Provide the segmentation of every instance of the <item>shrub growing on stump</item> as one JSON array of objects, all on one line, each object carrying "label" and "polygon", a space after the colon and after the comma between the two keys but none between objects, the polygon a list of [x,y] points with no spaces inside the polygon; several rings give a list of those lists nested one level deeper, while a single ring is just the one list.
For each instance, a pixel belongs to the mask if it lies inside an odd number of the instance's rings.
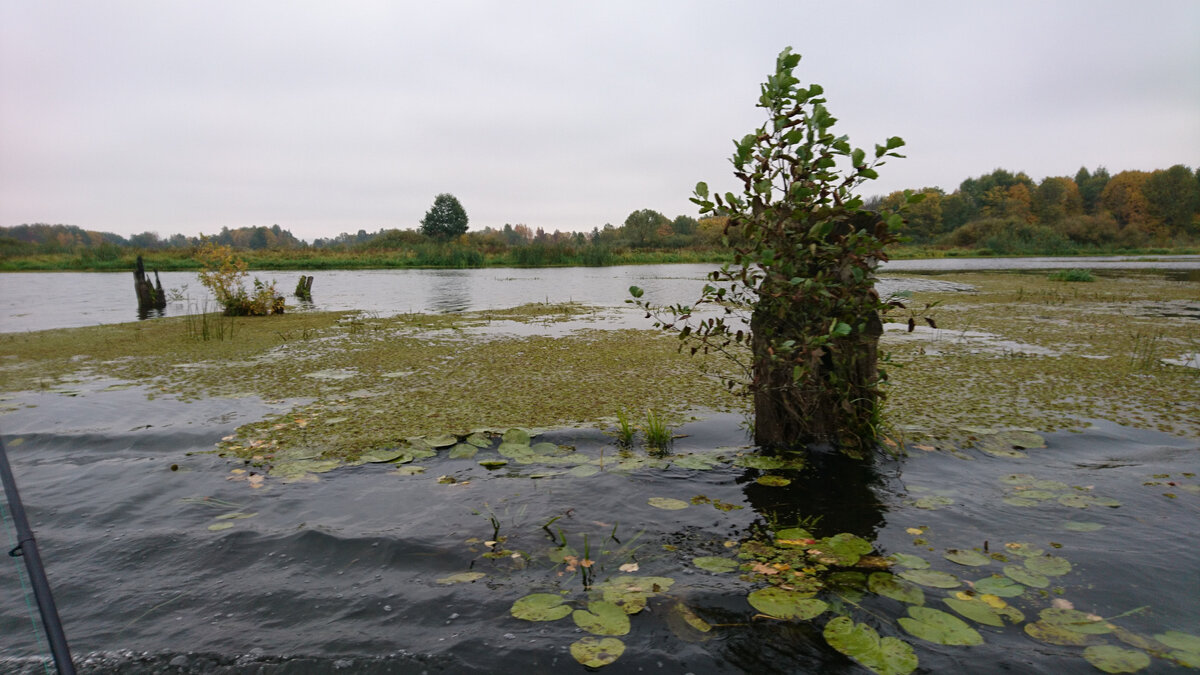
[{"label": "shrub growing on stump", "polygon": [[[878,433],[882,375],[877,367],[877,343],[882,330],[880,312],[887,307],[875,291],[873,273],[903,220],[898,214],[883,217],[865,209],[855,190],[862,182],[878,177],[875,168],[904,144],[897,136],[875,147],[871,157],[831,131],[836,121],[826,108],[820,85],[802,86],[792,73],[801,58],[786,48],[778,57],[775,72],[762,86],[758,105],[769,113],[765,124],[735,143],[734,175],[742,186],[742,193],[711,194],[706,183],[698,183],[693,199],[704,216],[726,216],[725,239],[734,242],[734,261],[713,272],[695,306],[654,307],[641,299],[642,289],[632,288],[633,302],[655,317],[659,326],[677,330],[691,353],[717,351],[739,361],[747,378],[739,383],[754,400],[755,442],[761,446],[788,446],[815,441],[834,441],[843,452],[856,455],[875,445]],[[706,305],[718,315],[701,319],[693,314]]]}]

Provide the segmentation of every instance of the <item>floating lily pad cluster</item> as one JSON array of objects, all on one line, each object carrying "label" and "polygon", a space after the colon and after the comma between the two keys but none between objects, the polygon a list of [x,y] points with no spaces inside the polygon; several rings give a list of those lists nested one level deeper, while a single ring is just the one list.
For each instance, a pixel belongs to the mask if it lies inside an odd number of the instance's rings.
[{"label": "floating lily pad cluster", "polygon": [[1053,504],[1080,509],[1095,507],[1117,508],[1122,505],[1119,501],[1096,494],[1091,486],[1070,486],[1060,481],[1039,479],[1031,474],[1019,473],[1002,476],[1000,481],[1006,488],[1003,500],[1006,504],[1023,507],[1034,507]]},{"label": "floating lily pad cluster", "polygon": [[[618,638],[629,633],[632,626],[631,618],[646,608],[648,600],[668,590],[675,583],[670,577],[621,575],[594,587],[586,598],[571,603],[560,593],[534,593],[520,598],[513,603],[510,612],[513,617],[528,621],[541,622],[556,621],[570,616],[578,628],[593,635],[579,639],[570,646],[570,652],[575,659],[585,666],[596,668],[614,663],[625,651],[625,644]],[[679,610],[676,602],[674,612],[681,615],[686,624],[696,631],[707,632],[712,627],[686,608]]]}]

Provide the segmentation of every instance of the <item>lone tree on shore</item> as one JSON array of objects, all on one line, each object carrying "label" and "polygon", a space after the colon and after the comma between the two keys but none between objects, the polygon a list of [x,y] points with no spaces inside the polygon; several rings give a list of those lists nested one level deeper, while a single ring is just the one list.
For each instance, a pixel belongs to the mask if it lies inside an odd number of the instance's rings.
[{"label": "lone tree on shore", "polygon": [[433,205],[421,221],[421,233],[429,237],[440,240],[448,240],[459,236],[467,232],[468,226],[468,216],[458,199],[450,193],[437,194]]},{"label": "lone tree on shore", "polygon": [[698,182],[693,199],[703,215],[726,216],[725,239],[736,242],[734,262],[714,272],[694,306],[655,307],[641,299],[642,289],[631,287],[632,301],[657,319],[656,326],[678,330],[682,349],[722,353],[740,364],[745,379],[728,381],[753,397],[755,442],[761,446],[791,446],[812,441],[832,441],[846,454],[857,455],[876,445],[879,432],[882,375],[877,367],[877,345],[882,326],[879,312],[889,307],[874,290],[874,271],[904,220],[898,213],[885,217],[862,208],[864,201],[853,193],[863,181],[878,177],[875,168],[905,143],[897,136],[875,147],[872,159],[831,130],[836,120],[827,110],[820,85],[802,86],[792,73],[801,58],[788,48],[778,55],[775,72],[762,86],[758,106],[767,110],[767,122],[735,143],[732,164],[743,193],[710,194],[707,184]]}]

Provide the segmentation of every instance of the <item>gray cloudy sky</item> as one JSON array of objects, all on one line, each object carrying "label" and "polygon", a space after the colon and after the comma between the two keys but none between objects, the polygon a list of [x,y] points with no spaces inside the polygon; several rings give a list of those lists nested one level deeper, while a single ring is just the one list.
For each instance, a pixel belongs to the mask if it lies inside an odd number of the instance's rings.
[{"label": "gray cloudy sky", "polygon": [[474,230],[509,223],[573,231],[622,222],[633,209],[652,208],[671,216],[695,211],[687,199],[698,179],[729,190],[731,141],[762,123],[754,102],[779,50],[789,45],[804,56],[797,76],[824,85],[840,131],[865,149],[893,134],[906,139],[908,159],[890,161],[864,195],[935,184],[951,191],[964,179],[1001,167],[1041,177],[1074,174],[1080,166],[1147,170],[1200,161],[1200,2],[1189,0],[946,2],[738,2],[647,0],[591,2],[333,2],[259,1],[217,2],[0,0],[0,226],[47,221],[128,234],[214,233],[222,227],[278,224],[305,239],[387,227],[415,228],[438,192],[451,192],[462,200]]}]

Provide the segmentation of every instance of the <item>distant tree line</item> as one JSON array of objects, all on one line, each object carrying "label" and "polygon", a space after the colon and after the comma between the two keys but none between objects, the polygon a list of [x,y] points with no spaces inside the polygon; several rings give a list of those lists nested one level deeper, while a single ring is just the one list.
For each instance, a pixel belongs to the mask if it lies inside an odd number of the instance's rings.
[{"label": "distant tree line", "polygon": [[[1025,174],[998,169],[989,174],[963,181],[957,190],[948,194],[939,188],[924,188],[925,200],[908,208],[906,234],[914,243],[948,247],[984,249],[996,253],[1054,253],[1089,248],[1103,249],[1177,246],[1196,242],[1200,237],[1200,167],[1195,172],[1182,164],[1154,171],[1124,171],[1111,176],[1103,166],[1092,171],[1082,167],[1074,176],[1047,177],[1037,184]],[[896,192],[868,203],[868,207],[886,210],[898,208],[905,200],[903,192]]]},{"label": "distant tree line", "polygon": [[[176,234],[163,238],[153,231],[127,237],[68,225],[29,224],[0,228],[0,259],[72,253],[85,261],[117,261],[132,252],[194,251],[206,240],[239,250],[328,252],[341,254],[403,252],[418,264],[472,267],[491,261],[530,266],[565,264],[605,265],[621,254],[655,251],[692,251],[701,256],[728,253],[724,217],[694,218],[685,214],[670,218],[652,208],[632,211],[619,226],[608,223],[586,232],[550,232],[518,223],[467,231],[467,215],[454,196],[442,193],[416,229],[383,228],[373,233],[363,229],[307,243],[278,225],[224,229],[203,239]],[[1111,176],[1103,166],[1092,171],[1082,167],[1074,176],[1047,177],[1037,184],[1024,173],[997,169],[988,175],[966,179],[951,194],[937,187],[919,189],[927,198],[906,208],[908,243],[924,248],[956,248],[996,254],[1044,254],[1185,246],[1200,243],[1200,170],[1177,165],[1157,171],[1124,171]],[[905,201],[904,191],[869,199],[866,208],[882,211],[897,210]]]}]

